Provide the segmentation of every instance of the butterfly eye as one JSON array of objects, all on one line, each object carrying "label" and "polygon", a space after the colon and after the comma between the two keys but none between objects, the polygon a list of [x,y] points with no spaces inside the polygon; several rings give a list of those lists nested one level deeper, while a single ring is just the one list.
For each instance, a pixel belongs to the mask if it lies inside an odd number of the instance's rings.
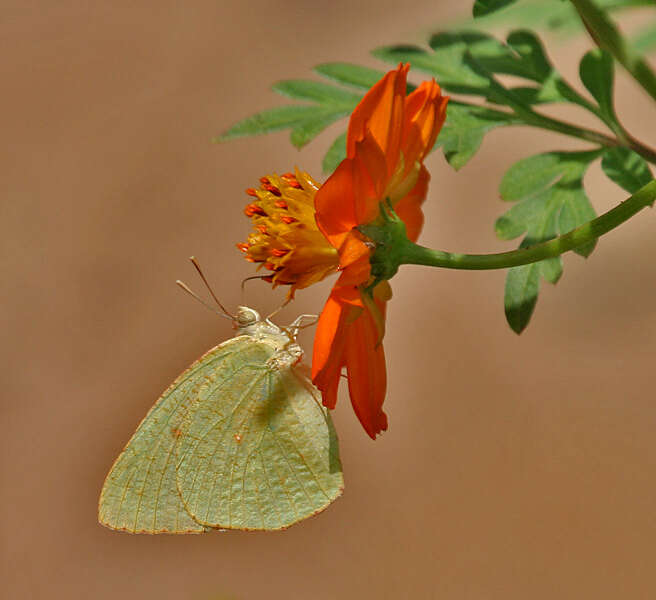
[{"label": "butterfly eye", "polygon": [[246,327],[255,323],[259,321],[260,317],[259,313],[251,308],[245,307],[238,307],[236,319],[237,323],[239,327]]}]

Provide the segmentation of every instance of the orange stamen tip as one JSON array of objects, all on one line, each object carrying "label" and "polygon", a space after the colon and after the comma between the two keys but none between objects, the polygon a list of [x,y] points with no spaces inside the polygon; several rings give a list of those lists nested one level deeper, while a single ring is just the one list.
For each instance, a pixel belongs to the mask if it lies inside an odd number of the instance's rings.
[{"label": "orange stamen tip", "polygon": [[271,255],[275,256],[276,257],[281,257],[286,255],[289,251],[288,249],[280,249],[276,248],[271,250]]},{"label": "orange stamen tip", "polygon": [[285,223],[286,224],[290,224],[295,222],[298,220],[293,217],[285,215],[281,217],[281,221]]},{"label": "orange stamen tip", "polygon": [[266,185],[270,183],[270,180],[265,176],[261,177],[260,177],[259,181],[263,184]]},{"label": "orange stamen tip", "polygon": [[262,234],[266,234],[267,233],[267,229],[265,225],[261,224],[256,226],[256,230],[257,228]]},{"label": "orange stamen tip", "polygon": [[282,209],[287,209],[288,207],[288,203],[283,200],[278,200],[275,202],[275,206]]},{"label": "orange stamen tip", "polygon": [[266,184],[262,187],[267,191],[268,191],[278,197],[282,195],[280,191],[277,187],[270,184]]},{"label": "orange stamen tip", "polygon": [[301,185],[298,181],[294,173],[289,172],[284,174],[281,177],[289,186],[298,189],[303,189]]},{"label": "orange stamen tip", "polygon": [[247,243],[240,243],[236,244],[236,246],[239,250],[245,253],[248,252],[249,246]]},{"label": "orange stamen tip", "polygon": [[272,271],[274,271],[278,268],[274,264],[270,262],[266,262],[264,265],[264,267]]},{"label": "orange stamen tip", "polygon": [[257,197],[257,193],[255,189],[253,188],[249,188],[245,190],[246,194],[250,196]]},{"label": "orange stamen tip", "polygon": [[244,210],[245,215],[249,217],[256,215],[266,216],[266,212],[262,208],[256,204],[253,203],[246,206]]}]

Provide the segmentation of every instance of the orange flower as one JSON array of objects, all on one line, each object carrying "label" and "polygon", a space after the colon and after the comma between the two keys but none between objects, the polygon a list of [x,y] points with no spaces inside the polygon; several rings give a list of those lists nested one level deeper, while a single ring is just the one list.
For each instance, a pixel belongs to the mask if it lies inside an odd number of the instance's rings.
[{"label": "orange flower", "polygon": [[398,69],[389,72],[367,93],[351,115],[347,137],[347,157],[315,194],[316,224],[338,254],[341,273],[319,318],[313,351],[312,380],[322,392],[324,405],[334,409],[342,369],[346,367],[350,397],[355,412],[368,435],[373,438],[387,427],[387,418],[382,409],[386,388],[386,369],[382,342],[386,301],[391,298],[391,290],[386,280],[368,290],[373,281],[370,264],[371,244],[356,228],[376,222],[380,215],[381,203],[389,201],[406,226],[408,238],[415,242],[423,225],[421,206],[426,196],[429,177],[422,161],[432,147],[444,121],[448,97],[442,96],[439,85],[434,81],[424,83],[406,97],[406,79],[409,65],[399,65]]},{"label": "orange flower", "polygon": [[252,220],[254,228],[246,243],[236,244],[250,262],[258,262],[273,273],[263,278],[276,286],[280,284],[291,285],[288,296],[292,298],[296,289],[301,289],[319,281],[337,269],[339,265],[338,252],[326,239],[317,227],[315,219],[314,198],[319,186],[307,173],[298,171],[280,176],[270,175],[260,179],[260,189],[250,188],[245,192],[252,197],[252,202],[247,205],[244,211]]}]

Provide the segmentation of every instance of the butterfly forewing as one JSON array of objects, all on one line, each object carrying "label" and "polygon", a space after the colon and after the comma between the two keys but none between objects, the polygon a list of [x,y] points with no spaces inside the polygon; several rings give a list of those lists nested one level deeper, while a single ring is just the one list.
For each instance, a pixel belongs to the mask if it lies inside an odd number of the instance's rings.
[{"label": "butterfly forewing", "polygon": [[[181,533],[202,532],[206,528],[191,517],[184,507],[177,490],[175,444],[182,434],[181,427],[183,418],[189,405],[208,378],[222,372],[229,377],[230,357],[237,349],[234,344],[239,340],[233,339],[218,346],[208,352],[181,374],[163,394],[152,408],[113,465],[104,483],[99,504],[99,521],[110,528],[136,533],[158,533],[162,532]],[[228,371],[222,366],[228,361]]]},{"label": "butterfly forewing", "polygon": [[271,344],[252,340],[247,350],[226,359],[233,374],[229,382],[208,386],[206,395],[190,406],[181,426],[182,434],[177,441],[177,483],[185,506],[196,521],[209,527],[257,530],[282,529],[319,512],[341,494],[343,482],[336,437],[330,418],[318,401],[318,393],[304,373],[296,367],[271,365],[270,359],[277,351]]}]

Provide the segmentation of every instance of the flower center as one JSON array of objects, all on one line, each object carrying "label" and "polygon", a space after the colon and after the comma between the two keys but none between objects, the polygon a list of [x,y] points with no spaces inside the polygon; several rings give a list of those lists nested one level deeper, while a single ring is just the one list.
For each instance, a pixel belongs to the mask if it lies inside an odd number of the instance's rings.
[{"label": "flower center", "polygon": [[339,265],[338,253],[327,241],[316,225],[315,216],[314,197],[319,186],[308,174],[297,170],[296,173],[286,173],[281,176],[275,174],[260,178],[260,189],[250,188],[245,192],[253,199],[244,209],[244,213],[251,219],[254,229],[246,241],[237,245],[249,261],[259,263],[259,269],[263,266],[273,272],[263,278],[275,285],[290,285],[289,298],[293,297],[295,290],[304,288],[319,281],[337,269]]}]

